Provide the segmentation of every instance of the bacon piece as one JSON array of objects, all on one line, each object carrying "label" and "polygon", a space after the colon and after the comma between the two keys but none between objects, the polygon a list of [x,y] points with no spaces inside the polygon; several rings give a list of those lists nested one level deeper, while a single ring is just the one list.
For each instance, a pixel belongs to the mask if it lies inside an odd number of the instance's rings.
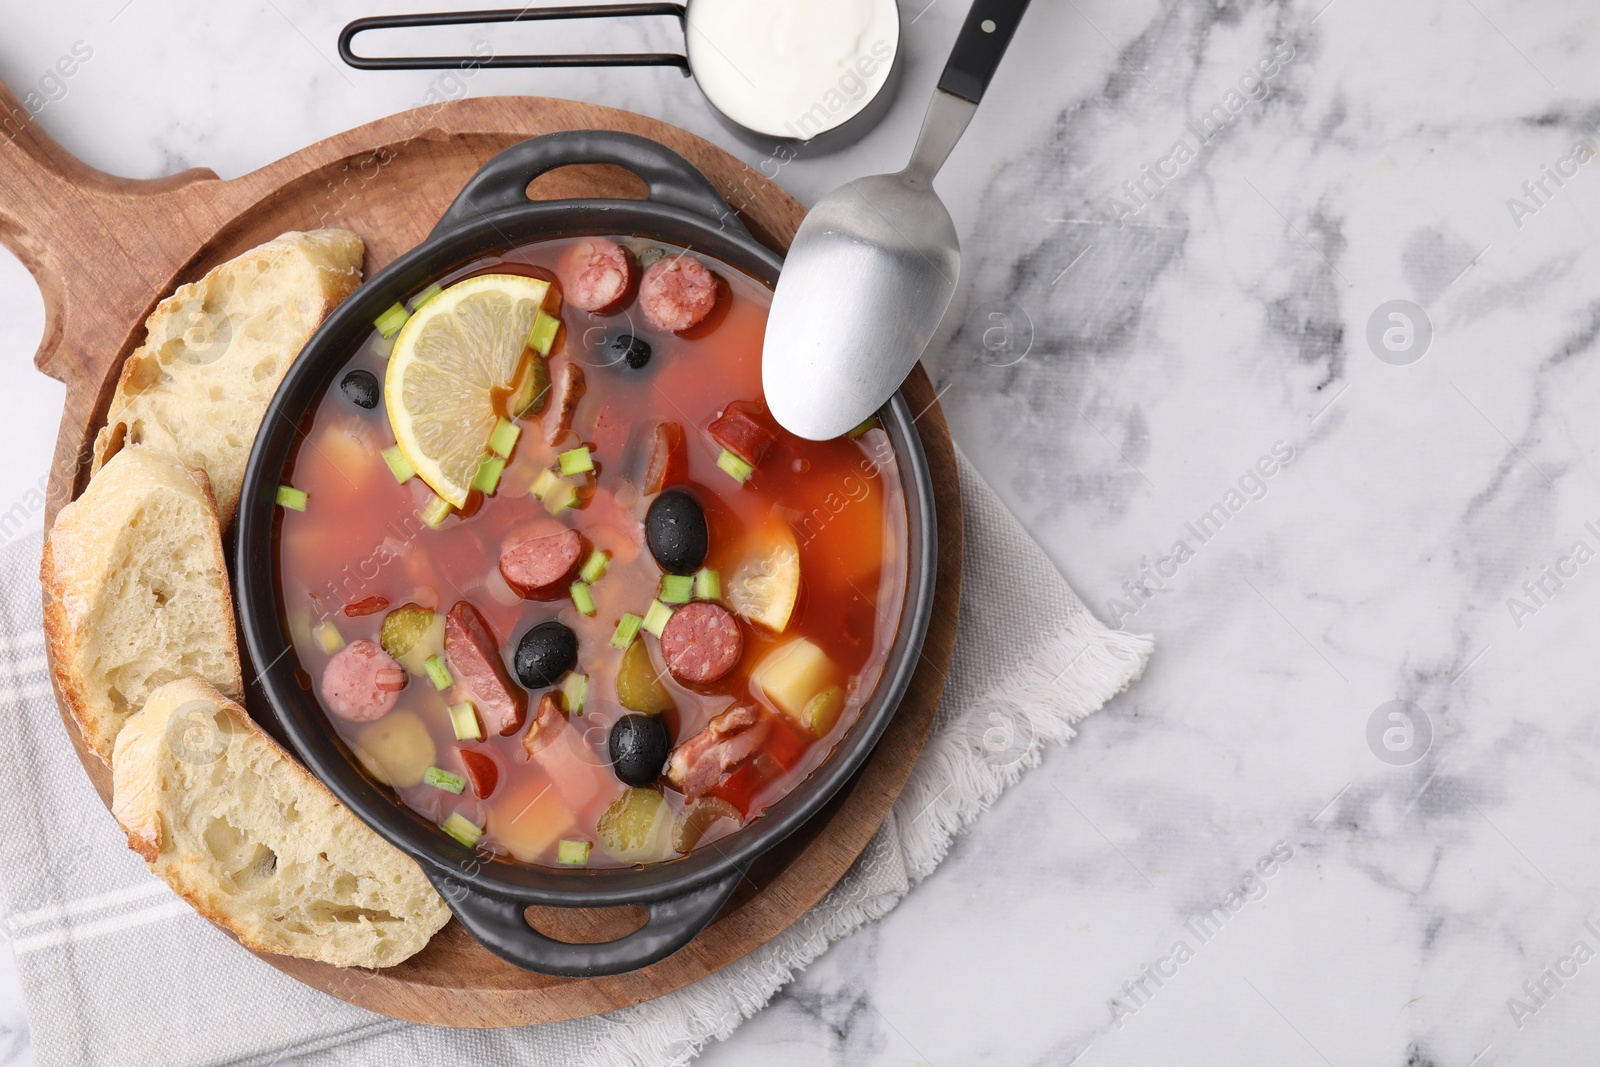
[{"label": "bacon piece", "polygon": [[760,749],[770,729],[770,721],[756,709],[745,706],[735,706],[714,717],[704,730],[679,745],[670,756],[666,771],[667,780],[690,800],[710,792],[731,772]]},{"label": "bacon piece", "polygon": [[545,693],[540,698],[533,721],[521,740],[525,758],[530,758],[551,743],[567,720],[555,696],[550,693]]}]

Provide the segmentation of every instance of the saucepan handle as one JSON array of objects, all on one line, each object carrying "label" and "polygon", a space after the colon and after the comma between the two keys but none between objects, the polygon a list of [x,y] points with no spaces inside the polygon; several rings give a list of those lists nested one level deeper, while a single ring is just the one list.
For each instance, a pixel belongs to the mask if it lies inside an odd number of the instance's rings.
[{"label": "saucepan handle", "polygon": [[543,935],[529,926],[524,914],[529,902],[489,895],[445,875],[434,875],[433,883],[459,920],[476,939],[495,954],[517,966],[535,972],[566,977],[596,977],[623,973],[646,967],[678,951],[692,940],[717,914],[745,874],[742,869],[687,893],[646,904],[650,918],[641,928],[621,938],[601,943],[568,943]]},{"label": "saucepan handle", "polygon": [[355,54],[353,40],[363,32],[393,29],[535,21],[646,16],[671,16],[683,21],[685,10],[681,4],[670,2],[631,3],[467,11],[367,17],[352,21],[343,28],[338,41],[338,50],[345,64],[361,70],[388,70],[624,66],[676,66],[686,75],[690,72],[687,57],[676,53],[556,54],[517,55],[419,56],[372,57]]},{"label": "saucepan handle", "polygon": [[678,207],[740,232],[746,232],[734,212],[709,180],[685,158],[655,141],[639,136],[610,130],[577,130],[543,135],[515,144],[493,157],[471,178],[434,228],[434,236],[529,203],[525,188],[542,173],[567,165],[603,163],[621,166],[646,181],[649,200]]}]

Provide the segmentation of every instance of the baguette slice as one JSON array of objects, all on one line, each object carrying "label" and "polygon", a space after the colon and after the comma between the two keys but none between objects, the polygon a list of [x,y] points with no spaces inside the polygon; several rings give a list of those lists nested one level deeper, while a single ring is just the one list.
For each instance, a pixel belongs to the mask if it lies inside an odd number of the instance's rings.
[{"label": "baguette slice", "polygon": [[45,592],[44,624],[55,681],[89,748],[109,763],[117,734],[155,688],[180,677],[203,676],[229,697],[242,697],[241,670],[218,518],[206,475],[170,453],[139,446],[123,450],[94,477],[83,494],[59,512],[45,544],[40,573]]},{"label": "baguette slice", "polygon": [[127,833],[130,846],[199,913],[231,930],[247,948],[345,966],[388,967],[415,955],[451,916],[418,866],[353,815],[249,718],[243,709],[201,679],[175,680],[156,691],[122,731],[115,748],[113,813]]},{"label": "baguette slice", "polygon": [[146,322],[147,340],[126,360],[103,427],[95,439],[93,471],[97,471],[126,445],[147,444],[175,453],[210,476],[222,525],[226,528],[236,509],[247,459],[266,408],[285,372],[328,313],[360,284],[364,245],[357,235],[344,229],[286,233],[216,268],[159,303]]}]

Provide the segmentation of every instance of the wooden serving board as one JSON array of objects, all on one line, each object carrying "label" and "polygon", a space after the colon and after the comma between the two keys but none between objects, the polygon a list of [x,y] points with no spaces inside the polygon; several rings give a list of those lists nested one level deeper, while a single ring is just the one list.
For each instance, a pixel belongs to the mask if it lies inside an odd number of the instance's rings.
[{"label": "wooden serving board", "polygon": [[[422,240],[468,178],[491,156],[520,139],[560,130],[602,128],[636,133],[667,145],[697,165],[725,195],[758,241],[785,250],[804,213],[797,201],[719,148],[678,128],[636,114],[560,99],[499,97],[458,101],[398,114],[335,136],[229,182],[202,168],[148,182],[118,178],[83,165],[32,124],[0,124],[0,238],[30,269],[43,290],[47,322],[35,364],[68,387],[50,481],[46,521],[83,489],[90,450],[124,358],[143,338],[142,322],[159,299],[218,264],[286,230],[346,226],[366,239],[368,275]],[[921,662],[900,709],[859,776],[806,828],[761,860],[717,919],[688,947],[654,966],[623,976],[568,980],[524,972],[490,954],[453,922],[413,959],[384,971],[349,970],[270,954],[261,958],[291,976],[352,1003],[397,1018],[459,1028],[513,1026],[582,1017],[635,1004],[685,986],[748,954],[793,924],[840,879],[881,823],[908,776],[934,715],[954,643],[962,557],[961,501],[953,445],[929,380],[920,366],[906,385],[935,481],[940,553],[936,600]],[[617,167],[583,165],[549,173],[529,188],[534,198],[643,196],[643,182]],[[537,928],[574,942],[613,939],[643,923],[642,908],[578,910],[530,909]],[[85,748],[64,712],[63,721],[100,796],[109,803],[109,773]],[[27,114],[0,83],[0,120]]]}]

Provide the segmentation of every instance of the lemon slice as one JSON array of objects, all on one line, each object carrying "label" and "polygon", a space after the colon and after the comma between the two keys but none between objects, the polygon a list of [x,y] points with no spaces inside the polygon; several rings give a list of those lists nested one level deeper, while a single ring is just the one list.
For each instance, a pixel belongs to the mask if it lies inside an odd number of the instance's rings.
[{"label": "lemon slice", "polygon": [[516,275],[494,274],[475,277],[450,286],[415,311],[398,334],[386,373],[386,407],[398,447],[420,477],[442,498],[458,508],[464,506],[475,474],[499,415],[494,405],[495,396],[508,394],[527,350],[530,328],[550,289],[547,281]]},{"label": "lemon slice", "polygon": [[748,560],[736,572],[728,586],[727,593],[729,602],[738,613],[772,631],[782,633],[787,626],[795,606],[799,590],[800,568],[797,544],[792,534],[784,528],[769,533],[770,540],[765,553]]}]

